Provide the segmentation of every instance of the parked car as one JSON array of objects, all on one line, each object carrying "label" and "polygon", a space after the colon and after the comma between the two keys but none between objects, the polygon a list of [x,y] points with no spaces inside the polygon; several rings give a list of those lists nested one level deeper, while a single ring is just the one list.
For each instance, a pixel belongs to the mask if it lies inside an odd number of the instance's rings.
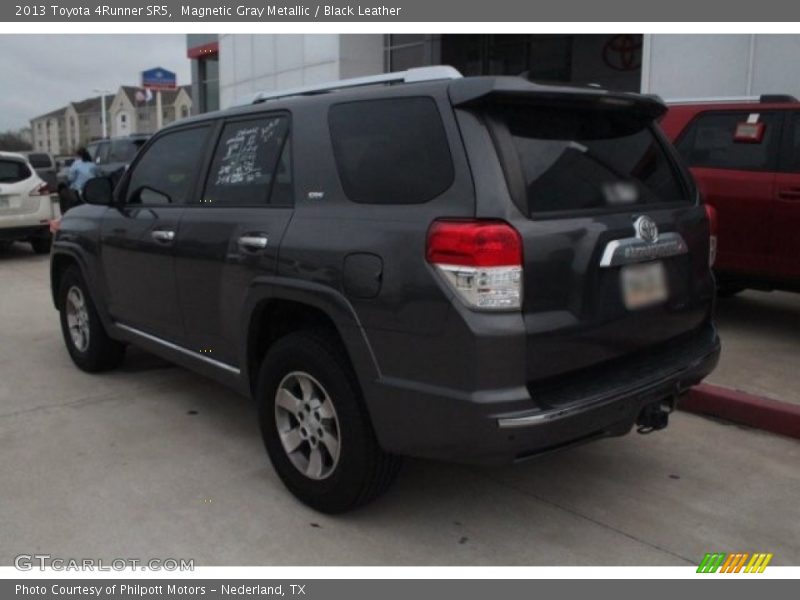
[{"label": "parked car", "polygon": [[5,246],[15,241],[29,242],[36,253],[43,254],[50,251],[50,234],[49,225],[50,221],[59,217],[57,202],[53,201],[48,185],[36,172],[26,157],[19,153],[0,152],[0,244]]},{"label": "parked car", "polygon": [[92,142],[87,145],[87,150],[95,161],[102,175],[109,175],[119,172],[128,166],[134,158],[139,150],[151,136],[141,134],[133,135],[101,140]]},{"label": "parked car", "polygon": [[131,342],[255,398],[265,445],[277,473],[297,498],[319,510],[339,513],[371,500],[390,485],[402,454],[464,462],[509,463],[603,437],[663,428],[677,398],[714,369],[720,349],[711,314],[715,288],[709,265],[709,222],[690,178],[654,121],[667,109],[657,98],[595,89],[541,86],[513,77],[462,78],[452,67],[432,67],[255,97],[252,104],[186,119],[160,130],[142,149],[116,188],[104,177],[88,181],[84,204],[65,214],[54,242],[51,283],[67,349],[78,368],[93,372],[117,367]]},{"label": "parked car", "polygon": [[771,95],[747,100],[727,100],[693,101],[671,105],[661,124],[665,132],[674,142],[697,182],[706,202],[715,209],[717,217],[717,250],[714,268],[721,294],[730,295],[746,288],[800,290],[800,178],[800,102],[790,96]]},{"label": "parked car", "polygon": [[57,187],[57,169],[55,161],[51,154],[44,152],[32,151],[34,152],[21,152],[33,167],[40,178],[47,183],[51,191],[55,191]]}]

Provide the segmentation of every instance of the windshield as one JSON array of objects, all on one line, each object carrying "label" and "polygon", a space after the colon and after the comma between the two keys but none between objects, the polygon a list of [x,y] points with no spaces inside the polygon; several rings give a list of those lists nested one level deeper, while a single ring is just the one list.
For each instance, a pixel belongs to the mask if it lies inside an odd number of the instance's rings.
[{"label": "windshield", "polygon": [[651,123],[622,112],[582,110],[516,105],[497,108],[494,113],[500,137],[509,141],[504,162],[515,161],[513,172],[521,173],[522,182],[510,183],[527,214],[605,208],[618,208],[688,201],[688,195],[679,173],[666,154],[663,144],[653,131]]}]

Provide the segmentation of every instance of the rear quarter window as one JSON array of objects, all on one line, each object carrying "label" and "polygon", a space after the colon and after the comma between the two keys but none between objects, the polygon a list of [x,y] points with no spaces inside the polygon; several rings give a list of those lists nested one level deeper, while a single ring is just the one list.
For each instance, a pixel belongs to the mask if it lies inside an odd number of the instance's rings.
[{"label": "rear quarter window", "polygon": [[343,188],[347,196],[354,202],[373,204],[417,204],[429,201],[446,191],[454,181],[454,170],[449,145],[439,111],[434,100],[430,96],[349,102],[331,106],[329,114],[329,125],[335,160]]},{"label": "rear quarter window", "polygon": [[16,183],[28,179],[32,174],[29,168],[24,163],[17,160],[0,159],[0,183]]}]

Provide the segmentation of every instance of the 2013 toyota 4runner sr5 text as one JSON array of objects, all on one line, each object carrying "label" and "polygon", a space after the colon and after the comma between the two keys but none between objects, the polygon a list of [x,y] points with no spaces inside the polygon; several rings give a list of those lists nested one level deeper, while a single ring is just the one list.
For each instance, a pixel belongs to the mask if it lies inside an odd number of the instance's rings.
[{"label": "2013 toyota 4runner sr5 text", "polygon": [[51,274],[53,294],[68,351],[79,368],[96,373],[119,365],[127,344],[134,344],[224,383],[256,400],[266,451],[283,482],[302,501],[323,512],[342,512],[369,501],[390,485],[403,455],[469,462],[507,463],[603,437],[663,428],[677,398],[714,368],[720,349],[712,318],[715,285],[709,266],[709,221],[690,177],[654,122],[666,109],[658,98],[589,88],[544,86],[511,77],[463,78],[450,67],[434,67],[255,96],[248,104],[176,122],[151,137],[114,190],[108,178],[89,181],[84,204],[67,212],[54,239]]}]

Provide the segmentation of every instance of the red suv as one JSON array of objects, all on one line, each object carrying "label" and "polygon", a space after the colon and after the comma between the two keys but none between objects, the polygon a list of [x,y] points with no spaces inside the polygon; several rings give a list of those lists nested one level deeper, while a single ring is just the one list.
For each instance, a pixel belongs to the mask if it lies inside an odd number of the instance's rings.
[{"label": "red suv", "polygon": [[720,293],[731,295],[746,288],[800,290],[800,101],[791,96],[772,95],[748,100],[705,101],[672,103],[661,123],[662,128],[678,149],[696,179],[706,203],[715,209],[717,221],[717,254],[714,266]]}]

